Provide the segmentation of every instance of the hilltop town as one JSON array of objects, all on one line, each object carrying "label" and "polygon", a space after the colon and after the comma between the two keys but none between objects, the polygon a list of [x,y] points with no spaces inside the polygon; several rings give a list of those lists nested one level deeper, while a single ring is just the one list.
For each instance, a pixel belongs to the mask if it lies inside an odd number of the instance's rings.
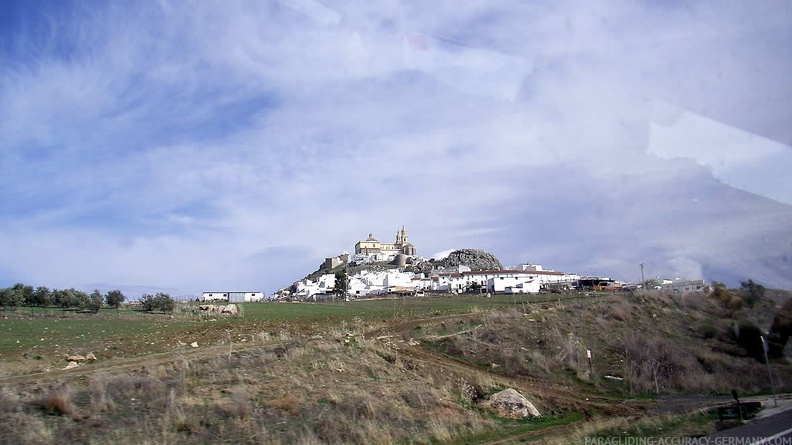
[{"label": "hilltop town", "polygon": [[[455,262],[435,259],[428,260],[418,255],[416,247],[408,241],[407,229],[403,226],[397,233],[393,243],[379,241],[372,233],[354,245],[354,254],[345,253],[325,259],[319,270],[279,291],[272,298],[281,300],[316,301],[341,296],[347,300],[392,294],[397,295],[421,295],[429,292],[448,293],[515,294],[535,294],[545,291],[565,291],[574,289],[615,290],[626,290],[630,288],[630,284],[607,277],[587,276],[544,268],[541,264],[525,263],[503,268],[493,255],[474,249],[465,249],[452,252],[448,257],[455,257]],[[665,291],[692,291],[701,289],[705,284],[703,280],[656,280],[652,284]],[[337,279],[346,279],[345,291],[338,293]]]}]

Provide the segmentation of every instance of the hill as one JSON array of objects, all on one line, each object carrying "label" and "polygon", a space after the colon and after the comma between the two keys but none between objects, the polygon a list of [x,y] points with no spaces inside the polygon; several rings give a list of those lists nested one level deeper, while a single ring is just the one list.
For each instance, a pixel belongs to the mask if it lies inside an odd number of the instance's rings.
[{"label": "hill", "polygon": [[[689,413],[699,408],[728,402],[732,388],[742,396],[768,392],[766,368],[741,338],[768,328],[781,303],[790,300],[790,292],[770,291],[750,308],[737,290],[724,290],[722,294],[684,293],[549,294],[536,296],[438,297],[313,304],[246,304],[243,318],[208,320],[192,319],[188,304],[180,307],[172,318],[130,313],[106,317],[109,323],[128,326],[124,332],[107,337],[97,328],[63,337],[55,344],[14,347],[16,339],[43,327],[57,326],[50,318],[10,313],[2,342],[3,372],[0,382],[0,441],[8,443],[50,443],[56,438],[67,442],[134,443],[484,443],[509,438],[525,442],[539,433],[550,443],[562,443],[618,425],[661,427],[663,435],[706,433],[715,427],[711,415]],[[496,390],[514,388],[534,403],[543,416],[530,421],[499,418],[484,403]],[[99,361],[67,371],[12,367],[11,362],[49,365],[58,352],[89,349],[96,351]],[[786,391],[792,388],[792,366],[786,358],[771,362],[778,386]],[[99,348],[110,344],[117,352],[112,360]],[[195,349],[187,345],[194,339],[201,345]],[[590,368],[586,351],[593,351]]]}]

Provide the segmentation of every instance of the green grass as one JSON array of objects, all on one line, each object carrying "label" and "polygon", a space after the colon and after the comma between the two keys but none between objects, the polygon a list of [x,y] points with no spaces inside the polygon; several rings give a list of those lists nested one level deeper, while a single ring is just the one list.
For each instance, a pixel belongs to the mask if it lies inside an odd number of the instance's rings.
[{"label": "green grass", "polygon": [[711,433],[714,428],[714,422],[718,420],[717,411],[713,410],[696,412],[688,414],[659,416],[634,422],[620,428],[603,429],[591,435],[593,437],[648,437],[652,438],[678,436],[684,436],[695,437]]},{"label": "green grass", "polygon": [[5,319],[0,326],[0,355],[4,355],[22,350],[59,346],[74,346],[121,339],[126,338],[139,338],[148,334],[153,334],[178,331],[190,323],[186,322],[165,320],[149,320],[141,319],[117,318],[43,318]]},{"label": "green grass", "polygon": [[[535,419],[515,420],[502,419],[498,418],[499,425],[497,429],[467,437],[451,442],[455,445],[462,445],[488,443],[496,440],[500,443],[506,444],[511,443],[524,443],[520,436],[524,435],[531,432],[553,427],[565,425],[580,421],[583,417],[582,413],[573,412],[558,416],[544,416]],[[513,442],[508,439],[513,437]],[[531,439],[539,439],[535,437]]]},{"label": "green grass", "polygon": [[[176,339],[183,342],[199,341],[208,330],[220,331],[231,328],[263,332],[280,330],[279,325],[288,324],[287,330],[299,332],[308,327],[334,326],[345,323],[357,327],[362,323],[369,324],[385,321],[418,319],[431,316],[455,315],[521,306],[526,308],[533,303],[553,304],[581,297],[575,294],[565,295],[552,294],[544,295],[485,296],[464,294],[455,296],[445,295],[417,298],[413,297],[317,303],[243,303],[244,318],[218,316],[211,322],[187,315],[177,309],[173,317],[159,313],[151,314],[128,308],[119,309],[103,308],[98,314],[64,311],[58,308],[22,308],[2,314],[6,317],[0,325],[0,361],[27,356],[42,356],[50,358],[80,351],[123,350],[122,355],[135,355],[173,350]],[[178,305],[198,306],[198,301]]]}]

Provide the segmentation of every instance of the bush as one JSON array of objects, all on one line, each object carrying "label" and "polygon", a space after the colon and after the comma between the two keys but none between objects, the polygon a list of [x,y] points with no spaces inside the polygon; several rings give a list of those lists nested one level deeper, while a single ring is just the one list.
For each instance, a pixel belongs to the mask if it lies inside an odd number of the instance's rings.
[{"label": "bush", "polygon": [[753,307],[755,303],[759,301],[764,297],[765,291],[765,287],[761,285],[756,283],[749,279],[750,280],[741,282],[742,297],[743,299],[749,307]]},{"label": "bush", "polygon": [[699,332],[703,338],[708,339],[714,338],[717,333],[717,329],[715,325],[711,321],[707,321],[700,326]]},{"label": "bush", "polygon": [[761,329],[750,321],[744,320],[735,325],[732,335],[735,341],[745,350],[747,355],[762,360],[764,353],[763,344],[761,338],[762,333]]},{"label": "bush", "polygon": [[153,296],[149,294],[142,294],[140,301],[142,309],[147,312],[160,311],[164,313],[171,313],[175,308],[176,304],[174,299],[169,294],[160,292]]},{"label": "bush", "polygon": [[734,310],[739,309],[742,305],[743,301],[740,297],[729,290],[723,283],[713,282],[712,292],[711,296],[721,303],[726,308]]}]

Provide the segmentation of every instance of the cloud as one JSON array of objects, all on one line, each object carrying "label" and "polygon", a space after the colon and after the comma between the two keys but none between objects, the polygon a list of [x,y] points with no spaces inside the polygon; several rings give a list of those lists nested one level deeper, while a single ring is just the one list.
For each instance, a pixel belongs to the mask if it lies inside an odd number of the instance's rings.
[{"label": "cloud", "polygon": [[[490,250],[506,265],[528,260],[572,272],[634,277],[637,263],[652,263],[655,271],[677,275],[738,274],[748,270],[769,284],[788,285],[787,205],[777,203],[778,180],[749,196],[693,160],[710,138],[699,124],[664,139],[654,103],[668,103],[690,115],[773,146],[780,159],[788,158],[792,61],[783,53],[792,33],[784,1],[671,4],[609,2],[582,7],[576,2],[455,1],[421,2],[271,2],[138,3],[89,7],[66,3],[47,11],[23,9],[0,36],[0,214],[0,250],[15,253],[0,258],[0,284],[20,281],[51,286],[160,286],[177,294],[197,293],[205,287],[272,291],[306,275],[325,257],[348,251],[369,232],[388,234],[405,224],[420,255],[457,246]],[[434,57],[415,59],[419,47],[404,45],[422,36]],[[771,164],[758,164],[754,176],[773,171]]]}]

